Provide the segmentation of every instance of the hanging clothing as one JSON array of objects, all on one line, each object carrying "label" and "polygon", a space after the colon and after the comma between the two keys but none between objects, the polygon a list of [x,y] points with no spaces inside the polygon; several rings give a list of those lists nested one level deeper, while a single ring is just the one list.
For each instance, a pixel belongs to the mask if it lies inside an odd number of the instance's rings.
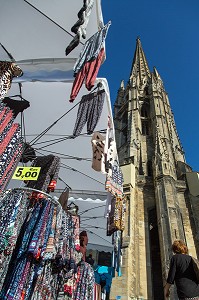
[{"label": "hanging clothing", "polygon": [[63,210],[65,211],[67,210],[68,200],[69,194],[69,190],[65,190],[67,191],[63,191],[60,196],[58,200],[61,205]]},{"label": "hanging clothing", "polygon": [[11,86],[12,80],[14,77],[18,77],[22,76],[23,73],[19,66],[12,62],[2,61],[0,61],[0,100],[4,98],[6,95]]},{"label": "hanging clothing", "polygon": [[[26,217],[28,204],[26,197],[23,191],[6,191],[0,199],[1,207],[0,211],[2,212],[0,219],[1,242],[0,251],[0,289],[1,291],[6,276],[10,260],[12,256],[21,227]],[[4,220],[2,224],[2,222],[2,216]]]},{"label": "hanging clothing", "polygon": [[[25,221],[22,226],[11,261],[8,270],[0,296],[0,299],[29,299],[29,295],[31,292],[33,280],[37,278],[38,268],[42,268],[42,262],[43,254],[45,251],[50,232],[52,221],[52,216],[54,209],[54,205],[50,202],[43,198],[40,202],[37,202],[32,211],[30,210],[26,217]],[[22,298],[23,292],[26,298]]]},{"label": "hanging clothing", "polygon": [[123,174],[119,165],[118,161],[116,160],[114,160],[112,166],[109,170],[110,171],[106,178],[106,184],[105,182],[106,190],[107,190],[113,194],[114,195],[118,195],[116,196],[122,197],[123,193]]},{"label": "hanging clothing", "polygon": [[79,57],[76,62],[73,69],[74,71],[74,77],[76,77],[76,76],[85,64],[87,62],[94,60],[98,57],[100,52],[103,47],[104,49],[104,44],[107,34],[110,24],[110,22],[109,21],[103,28],[97,32],[91,37],[87,40],[82,49],[80,53]]},{"label": "hanging clothing", "polygon": [[111,205],[113,198],[114,200],[114,195],[109,192],[107,194],[106,205],[104,215],[104,217],[108,217],[110,212],[111,212]]},{"label": "hanging clothing", "polygon": [[83,6],[79,12],[78,11],[78,16],[79,20],[75,23],[71,29],[71,31],[75,33],[76,34],[75,36],[68,46],[65,51],[66,56],[76,47],[77,47],[82,37],[84,40],[86,37],[86,30],[89,19],[94,2],[94,0],[84,0],[84,2]]},{"label": "hanging clothing", "polygon": [[37,181],[30,181],[27,183],[27,187],[36,189],[47,192],[48,186],[53,178],[56,182],[57,180],[60,167],[60,158],[53,155],[49,155],[47,156],[38,156],[33,162],[31,166],[36,167],[41,167],[41,168]]},{"label": "hanging clothing", "polygon": [[26,100],[14,100],[8,97],[5,97],[2,101],[4,104],[12,110],[14,118],[16,118],[17,115],[21,112],[22,112],[29,107],[30,107],[30,102]]},{"label": "hanging clothing", "polygon": [[94,292],[94,282],[95,284],[94,272],[93,268],[87,263],[83,261],[82,261],[80,267],[79,265],[78,270],[77,287],[74,294],[74,299],[77,300],[93,300]]},{"label": "hanging clothing", "polygon": [[98,132],[96,132],[93,134],[92,141],[91,139],[93,153],[92,164],[92,168],[96,171],[101,172],[104,174],[106,174],[105,165],[104,146],[105,146],[105,137]]},{"label": "hanging clothing", "polygon": [[36,154],[34,148],[28,143],[24,143],[23,146],[23,152],[20,159],[20,162],[25,163],[29,162],[30,161],[34,161],[32,160],[36,159]]},{"label": "hanging clothing", "polygon": [[111,236],[114,232],[118,230],[118,229],[115,224],[114,219],[115,221],[115,208],[116,200],[115,196],[112,200],[111,205],[111,209],[108,216],[107,221],[107,236]]},{"label": "hanging clothing", "polygon": [[99,90],[99,91],[92,93],[83,96],[79,105],[78,111],[77,114],[76,121],[73,132],[73,135],[76,136],[80,135],[81,132],[87,121],[87,134],[92,134],[100,118],[103,108],[105,95],[105,91],[103,90]]},{"label": "hanging clothing", "polygon": [[94,86],[97,75],[103,59],[104,55],[104,48],[102,48],[99,53],[98,57],[95,60],[86,62],[84,66],[82,68],[77,74],[73,83],[73,84],[69,101],[72,102],[74,101],[78,94],[81,87],[85,79],[85,85],[88,91],[90,91]]},{"label": "hanging clothing", "polygon": [[0,145],[1,143],[0,152],[0,195],[8,184],[14,169],[18,163],[22,152],[22,139],[20,135],[20,125],[17,123],[13,123],[14,119],[12,111],[4,105],[5,104],[0,103]]},{"label": "hanging clothing", "polygon": [[[12,144],[12,139],[11,142],[7,148],[6,149],[2,157],[2,160],[0,157],[0,164],[3,165],[3,169],[0,170],[2,175],[0,178],[0,194],[5,190],[10,180],[14,170],[16,167],[19,161],[21,155],[22,149],[22,143],[17,144],[17,143]],[[13,142],[14,142],[18,139],[19,135],[19,133],[15,136],[13,136]],[[11,148],[12,154],[13,155],[9,155],[9,151]]]},{"label": "hanging clothing", "polygon": [[67,56],[70,52],[78,46],[80,42],[80,36],[77,34],[70,43],[67,47],[65,51],[65,55]]},{"label": "hanging clothing", "polygon": [[107,225],[107,235],[109,236],[113,234],[113,232],[117,231],[118,230],[123,231],[124,229],[124,222],[125,204],[125,198],[121,199],[120,197],[113,197],[115,198],[111,199],[111,208],[109,214],[108,212]]},{"label": "hanging clothing", "polygon": [[75,23],[71,29],[72,32],[76,34],[78,33],[79,35],[85,39],[86,37],[86,28],[89,21],[89,17],[94,4],[94,0],[86,0],[82,1],[84,2],[83,6],[79,12],[78,11],[78,16],[79,20]]},{"label": "hanging clothing", "polygon": [[70,214],[55,206],[51,203],[50,198],[45,198],[35,201],[30,200],[29,196],[29,192],[9,191],[4,193],[3,198],[0,198],[0,208],[3,207],[0,211],[0,228],[3,235],[0,236],[0,258],[5,258],[3,262],[0,260],[0,265],[3,269],[0,268],[0,283],[1,287],[0,296],[1,300],[7,299],[18,300],[39,300],[60,299],[93,300],[94,286],[95,279],[93,268],[82,260],[82,255],[80,251],[79,230],[79,216]]},{"label": "hanging clothing", "polygon": [[113,129],[108,127],[107,132],[105,145],[106,161],[106,169],[107,173],[105,187],[109,192],[118,197],[123,197],[123,174],[119,164],[119,161],[117,151],[116,144],[113,133]]},{"label": "hanging clothing", "polygon": [[0,152],[0,156],[2,155],[5,150],[9,145],[12,140],[12,139],[16,132],[17,133],[19,130],[19,124],[15,123],[16,124],[13,124],[9,130],[8,130],[6,135],[4,139],[2,140],[0,136],[1,145]]}]

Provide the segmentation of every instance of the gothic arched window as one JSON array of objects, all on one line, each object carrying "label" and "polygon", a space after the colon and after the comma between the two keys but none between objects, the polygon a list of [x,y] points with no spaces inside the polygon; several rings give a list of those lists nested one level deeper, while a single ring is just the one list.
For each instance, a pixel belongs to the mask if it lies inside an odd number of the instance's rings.
[{"label": "gothic arched window", "polygon": [[147,174],[148,176],[152,176],[153,172],[152,167],[152,162],[150,159],[147,163]]},{"label": "gothic arched window", "polygon": [[149,116],[148,105],[144,104],[143,104],[141,108],[141,117],[148,118]]},{"label": "gothic arched window", "polygon": [[143,103],[141,107],[141,112],[140,110],[141,118],[142,134],[145,135],[149,135],[150,131],[149,133],[149,104],[147,103]]}]

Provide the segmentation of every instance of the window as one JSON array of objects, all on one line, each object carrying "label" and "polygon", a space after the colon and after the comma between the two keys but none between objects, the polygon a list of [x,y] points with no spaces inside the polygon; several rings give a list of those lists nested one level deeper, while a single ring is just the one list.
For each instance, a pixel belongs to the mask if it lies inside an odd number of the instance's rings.
[{"label": "window", "polygon": [[147,163],[147,174],[148,176],[152,176],[153,172],[152,167],[152,161],[149,160]]},{"label": "window", "polygon": [[149,116],[148,109],[148,105],[144,104],[143,104],[141,108],[141,117],[148,118]]},{"label": "window", "polygon": [[124,129],[123,127],[122,134],[121,143],[122,145],[126,143],[127,141],[127,125]]},{"label": "window", "polygon": [[141,121],[142,123],[142,134],[146,136],[149,135],[149,121],[147,120],[143,120]]}]

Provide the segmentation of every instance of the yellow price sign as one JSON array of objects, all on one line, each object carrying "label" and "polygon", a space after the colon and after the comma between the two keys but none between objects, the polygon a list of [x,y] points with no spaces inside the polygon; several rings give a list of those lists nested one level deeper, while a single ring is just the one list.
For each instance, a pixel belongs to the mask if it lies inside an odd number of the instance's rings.
[{"label": "yellow price sign", "polygon": [[37,180],[40,172],[41,167],[17,167],[13,175],[12,179],[23,180]]}]

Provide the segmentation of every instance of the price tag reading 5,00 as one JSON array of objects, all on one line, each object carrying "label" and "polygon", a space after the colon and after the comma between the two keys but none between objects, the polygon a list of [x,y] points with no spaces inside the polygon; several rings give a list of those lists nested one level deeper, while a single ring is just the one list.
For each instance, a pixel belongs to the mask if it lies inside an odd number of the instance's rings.
[{"label": "price tag reading 5,00", "polygon": [[12,179],[23,180],[37,180],[38,177],[40,172],[41,167],[17,167],[13,175]]}]

